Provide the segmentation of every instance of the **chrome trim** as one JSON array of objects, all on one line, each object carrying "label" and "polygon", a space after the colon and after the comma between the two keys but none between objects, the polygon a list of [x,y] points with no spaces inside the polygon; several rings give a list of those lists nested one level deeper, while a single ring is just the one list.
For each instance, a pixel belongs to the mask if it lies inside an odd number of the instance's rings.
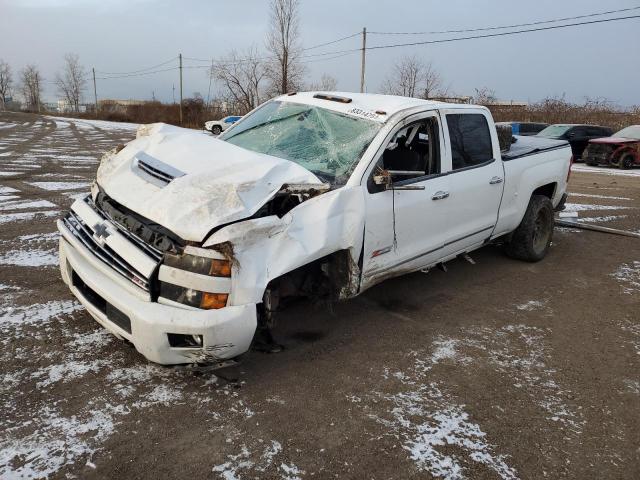
[{"label": "chrome trim", "polygon": [[169,183],[176,178],[183,177],[185,173],[167,164],[166,164],[143,152],[138,152],[134,158],[134,165],[139,169],[148,175],[165,183]]},{"label": "chrome trim", "polygon": [[148,292],[150,291],[150,281],[130,265],[108,246],[99,244],[94,238],[92,230],[82,220],[75,212],[70,211],[68,215],[63,219],[63,223],[72,234],[76,238],[91,252],[98,258],[113,269],[118,273],[129,280],[135,285]]}]

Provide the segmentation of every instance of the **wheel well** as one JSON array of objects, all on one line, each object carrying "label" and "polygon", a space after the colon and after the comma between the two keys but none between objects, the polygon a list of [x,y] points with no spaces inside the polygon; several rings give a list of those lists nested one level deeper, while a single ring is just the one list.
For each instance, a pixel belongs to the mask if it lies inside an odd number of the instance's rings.
[{"label": "wheel well", "polygon": [[542,195],[548,197],[552,201],[557,185],[554,181],[554,183],[550,183],[539,187],[534,190],[531,196],[536,195]]},{"label": "wheel well", "polygon": [[269,309],[273,311],[281,309],[283,301],[287,298],[302,297],[310,298],[316,301],[327,301],[332,302],[355,295],[359,289],[360,270],[357,264],[353,260],[349,250],[341,250],[306,264],[270,281],[265,291],[265,295],[269,296]]}]

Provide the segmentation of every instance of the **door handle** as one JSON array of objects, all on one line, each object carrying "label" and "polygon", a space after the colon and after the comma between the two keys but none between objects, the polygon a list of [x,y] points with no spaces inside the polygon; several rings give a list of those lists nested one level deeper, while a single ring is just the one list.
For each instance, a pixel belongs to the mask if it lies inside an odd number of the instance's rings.
[{"label": "door handle", "polygon": [[432,196],[432,200],[440,200],[445,199],[449,197],[449,192],[442,191],[438,191]]},{"label": "door handle", "polygon": [[497,184],[499,184],[503,182],[503,178],[502,178],[498,176],[494,176],[490,181],[489,183],[492,185]]}]

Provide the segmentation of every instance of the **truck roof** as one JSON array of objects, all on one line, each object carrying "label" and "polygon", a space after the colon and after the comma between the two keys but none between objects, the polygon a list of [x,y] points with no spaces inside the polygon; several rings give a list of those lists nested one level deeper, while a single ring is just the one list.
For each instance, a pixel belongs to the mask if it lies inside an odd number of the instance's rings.
[{"label": "truck roof", "polygon": [[[433,109],[442,108],[454,108],[458,109],[479,108],[478,106],[466,104],[457,104],[399,96],[363,93],[343,92],[309,91],[311,92],[298,92],[280,96],[275,100],[306,104],[333,110],[337,112],[359,116],[383,122],[396,113],[407,109],[420,106]],[[326,98],[316,98],[317,95],[339,99],[345,99],[345,101],[333,100]]]}]

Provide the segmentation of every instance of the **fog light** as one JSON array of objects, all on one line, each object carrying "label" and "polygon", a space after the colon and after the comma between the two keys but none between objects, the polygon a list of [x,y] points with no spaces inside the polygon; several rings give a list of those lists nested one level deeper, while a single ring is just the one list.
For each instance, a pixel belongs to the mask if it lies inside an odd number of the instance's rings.
[{"label": "fog light", "polygon": [[203,343],[203,335],[192,335],[182,334],[168,333],[167,335],[170,347],[175,348],[198,348],[202,347]]}]

